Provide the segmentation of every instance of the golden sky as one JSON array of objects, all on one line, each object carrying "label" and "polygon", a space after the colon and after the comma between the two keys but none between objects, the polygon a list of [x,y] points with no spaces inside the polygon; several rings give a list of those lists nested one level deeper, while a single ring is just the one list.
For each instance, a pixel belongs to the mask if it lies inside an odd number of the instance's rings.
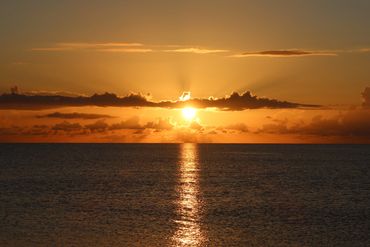
[{"label": "golden sky", "polygon": [[[0,98],[0,141],[5,142],[240,142],[252,143],[289,142],[298,143],[327,142],[370,142],[370,88],[370,16],[370,1],[355,1],[194,1],[1,1],[0,6]],[[103,102],[90,97],[95,94],[104,95],[105,91],[115,95]],[[181,101],[180,97],[185,92],[191,92],[189,101]],[[68,97],[57,104],[55,98],[49,99],[48,95]],[[193,107],[188,118],[183,113],[183,107]],[[76,100],[80,95],[84,102]]]}]

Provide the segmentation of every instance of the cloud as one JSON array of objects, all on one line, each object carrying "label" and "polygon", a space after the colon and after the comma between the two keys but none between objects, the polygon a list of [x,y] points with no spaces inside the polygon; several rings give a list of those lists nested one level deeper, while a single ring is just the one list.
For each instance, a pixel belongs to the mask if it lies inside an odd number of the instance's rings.
[{"label": "cloud", "polygon": [[78,123],[71,123],[67,121],[64,121],[60,123],[54,125],[51,129],[55,131],[63,131],[68,132],[82,130],[83,127]]},{"label": "cloud", "polygon": [[362,48],[350,49],[346,50],[342,50],[339,52],[348,53],[366,53],[370,52],[370,48],[368,47],[364,47]]},{"label": "cloud", "polygon": [[190,47],[186,48],[180,48],[176,49],[164,50],[165,52],[182,53],[189,53],[202,54],[219,53],[229,52],[229,50],[217,49],[209,49],[199,48]]},{"label": "cloud", "polygon": [[311,121],[307,123],[301,122],[289,125],[288,120],[276,120],[272,123],[263,125],[263,127],[258,130],[257,133],[284,134],[310,135],[319,136],[337,136],[342,137],[342,140],[353,138],[361,139],[369,141],[370,135],[370,110],[362,109],[364,110],[350,110],[344,113],[341,113],[333,117],[326,118],[320,115],[313,117]]},{"label": "cloud", "polygon": [[249,132],[249,130],[245,123],[234,123],[229,125],[214,127],[216,128],[209,132],[209,134],[217,134],[218,132],[218,131],[226,134],[227,133],[245,133]]},{"label": "cloud", "polygon": [[18,86],[14,86],[10,88],[11,94],[18,94],[19,92]]},{"label": "cloud", "polygon": [[139,117],[135,116],[124,121],[118,122],[120,123],[115,123],[111,125],[110,125],[109,129],[112,130],[132,129],[143,129],[143,125],[142,127],[139,122]]},{"label": "cloud", "polygon": [[302,104],[285,101],[280,101],[275,99],[271,99],[262,97],[258,97],[252,94],[248,91],[241,94],[234,92],[230,95],[222,98],[211,98],[213,97],[199,99],[199,98],[192,99],[185,102],[180,102],[180,101],[173,103],[173,107],[181,108],[187,105],[199,108],[217,108],[223,110],[238,111],[247,109],[270,108],[272,109],[277,108],[288,108],[311,107],[318,107],[318,105],[314,105]]},{"label": "cloud", "polygon": [[[52,45],[45,47],[39,47],[31,48],[31,51],[40,52],[50,52],[73,51],[94,51],[101,52],[124,53],[137,53],[160,52],[185,53],[206,54],[215,53],[219,53],[228,52],[228,50],[220,49],[212,49],[192,47],[188,47],[176,45],[145,45],[141,43],[117,42],[92,43],[86,42],[64,42],[62,43],[56,43]],[[168,49],[169,47],[173,47],[173,49]]]},{"label": "cloud", "polygon": [[204,129],[202,125],[197,121],[193,121],[191,122],[189,127],[192,129],[197,130],[199,131]]},{"label": "cloud", "polygon": [[3,136],[15,136],[19,135],[28,136],[39,136],[43,135],[45,136],[49,134],[50,134],[50,130],[49,126],[45,125],[35,125],[27,127],[13,126],[15,125],[3,128],[0,128],[0,137]]},{"label": "cloud", "polygon": [[[32,135],[45,135],[68,134],[72,134],[76,135],[81,134],[87,135],[93,133],[107,133],[111,131],[120,130],[145,130],[145,128],[153,128],[156,126],[143,126],[139,124],[139,118],[135,116],[126,120],[117,123],[109,124],[102,120],[98,120],[90,124],[82,125],[79,123],[74,123],[67,121],[63,121],[59,123],[52,125],[44,125],[22,126],[16,126],[0,127],[0,136],[19,135],[27,136]],[[69,119],[75,119],[73,118],[66,118]]]},{"label": "cloud", "polygon": [[0,136],[11,135],[16,135],[22,133],[22,128],[18,126],[12,126],[8,127],[0,127]]},{"label": "cloud", "polygon": [[[187,45],[181,45],[175,44],[171,45],[165,44],[156,44],[158,45],[145,44],[137,42],[57,42],[47,46],[30,48],[30,51],[37,52],[61,52],[82,51],[99,52],[122,53],[145,53],[158,52],[184,54],[188,53],[197,54],[211,54],[232,52],[232,50],[224,49],[216,49]],[[232,55],[227,55],[230,57],[240,58],[247,57],[294,57],[317,56],[336,56],[342,53],[368,53],[370,50],[369,46],[364,48],[331,50],[316,50],[294,49],[269,50],[255,51],[249,51]],[[21,62],[13,64],[19,65],[25,63]]]},{"label": "cloud", "polygon": [[50,133],[50,131],[47,125],[34,125],[30,128],[27,128],[23,130],[22,131],[22,135],[26,135],[39,136],[41,135],[46,136]]},{"label": "cloud", "polygon": [[244,132],[244,133],[248,132],[248,127],[243,123],[234,123],[236,124],[232,124],[222,127],[224,129],[231,130],[235,130],[240,132]]},{"label": "cloud", "polygon": [[125,53],[144,53],[153,52],[153,50],[148,48],[110,48],[106,49],[97,49],[96,51],[104,52],[108,52]]},{"label": "cloud", "polygon": [[72,97],[87,96],[84,94],[74,92],[66,91],[52,91],[34,90],[23,92],[22,90],[18,89],[20,88],[16,85],[10,87],[10,93],[14,95],[14,94],[18,95],[37,96],[65,96]]},{"label": "cloud", "polygon": [[116,95],[111,93],[99,94],[95,94],[89,97],[87,96],[74,96],[52,95],[36,95],[18,94],[12,93],[10,94],[6,94],[0,95],[0,108],[5,109],[43,109],[63,107],[72,106],[134,106],[132,107],[141,106],[153,106],[155,103],[148,101],[144,95],[138,94],[130,94],[124,97],[119,97]]},{"label": "cloud", "polygon": [[118,42],[111,42],[99,43],[77,42],[65,42],[63,43],[57,43],[51,46],[47,47],[45,47],[31,48],[31,51],[62,51],[95,50],[99,50],[103,51],[105,49],[117,49],[121,48],[129,50],[128,47],[140,47],[144,45],[140,43]]},{"label": "cloud", "polygon": [[362,93],[363,101],[363,107],[370,108],[370,87],[366,87]]},{"label": "cloud", "polygon": [[144,134],[146,130],[152,129],[156,131],[168,130],[172,130],[175,126],[175,125],[170,118],[163,119],[159,118],[155,121],[150,121],[145,124],[140,124],[139,117],[135,116],[123,121],[115,123],[108,124],[103,120],[99,120],[91,124],[84,125],[84,129],[88,130],[91,133],[99,133],[112,131],[129,130],[135,130],[134,134]]},{"label": "cloud", "polygon": [[213,141],[212,140],[209,135],[208,137],[206,134],[201,133],[197,130],[189,129],[184,129],[176,132],[175,135],[173,139],[175,142],[190,143],[210,143]]},{"label": "cloud", "polygon": [[[43,129],[49,129],[55,132],[61,132],[59,131],[68,132],[74,132],[75,134],[104,133],[119,131],[124,130],[135,130],[134,134],[141,134],[147,129],[153,129],[157,131],[166,130],[172,130],[176,125],[169,119],[164,119],[160,118],[155,121],[150,121],[145,124],[140,125],[139,117],[135,116],[123,121],[115,123],[109,124],[102,120],[98,120],[92,123],[83,126],[78,123],[72,123],[65,121],[56,124],[52,126],[48,126],[44,125]],[[0,128],[0,134],[12,133],[16,134],[25,129],[26,128],[19,127],[15,128]]]},{"label": "cloud", "polygon": [[71,113],[67,113],[55,112],[53,113],[51,113],[43,115],[38,115],[37,118],[50,118],[69,119],[93,119],[110,118],[114,118],[113,116],[102,114],[98,114],[80,113],[75,112]]},{"label": "cloud", "polygon": [[265,50],[267,51],[262,51],[246,52],[239,54],[233,55],[230,57],[235,57],[239,58],[246,57],[292,57],[313,56],[337,56],[337,53],[330,51],[315,51],[295,50]]},{"label": "cloud", "polygon": [[151,122],[149,122],[143,127],[157,130],[159,131],[162,130],[170,130],[174,128],[175,124],[173,123],[172,122],[170,118],[167,118],[165,119],[160,118],[155,121]]},{"label": "cloud", "polygon": [[183,93],[179,98],[180,101],[186,101],[190,99],[191,99],[191,92],[183,92]]},{"label": "cloud", "polygon": [[72,106],[97,106],[104,107],[108,106],[123,107],[152,107],[175,108],[182,108],[188,106],[200,108],[216,108],[223,110],[238,111],[248,109],[269,108],[273,109],[284,108],[318,107],[318,105],[303,104],[260,97],[253,95],[248,91],[241,94],[234,92],[230,95],[220,98],[196,98],[185,101],[163,101],[155,102],[150,100],[149,98],[142,94],[134,94],[132,93],[124,97],[120,97],[113,93],[95,94],[91,96],[80,96],[76,97],[57,95],[29,95],[13,93],[0,95],[0,109],[27,109],[31,110],[42,109],[47,109]]},{"label": "cloud", "polygon": [[126,42],[108,42],[98,43],[78,42],[66,42],[62,43],[56,43],[56,46],[62,47],[81,48],[100,47],[135,47],[142,46],[144,45],[140,43]]},{"label": "cloud", "polygon": [[370,48],[363,48],[358,50],[361,52],[366,53],[370,52]]},{"label": "cloud", "polygon": [[94,133],[95,132],[106,132],[104,131],[108,130],[109,126],[106,122],[103,121],[105,120],[99,120],[95,122],[94,123],[85,125],[85,129],[87,129]]}]

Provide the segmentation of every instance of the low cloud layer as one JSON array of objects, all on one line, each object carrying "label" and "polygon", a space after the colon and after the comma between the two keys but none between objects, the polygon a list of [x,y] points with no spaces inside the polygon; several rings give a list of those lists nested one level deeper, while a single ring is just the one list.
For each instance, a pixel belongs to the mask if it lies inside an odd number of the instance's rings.
[{"label": "low cloud layer", "polygon": [[244,133],[248,132],[249,131],[247,126],[245,125],[247,124],[241,123],[233,123],[235,124],[231,124],[217,129],[225,130],[229,130],[238,131]]},{"label": "low cloud layer", "polygon": [[81,113],[74,112],[72,113],[67,113],[56,112],[52,113],[51,113],[43,115],[38,115],[37,118],[49,118],[68,119],[89,119],[87,120],[94,119],[109,118],[113,118],[113,116],[102,114]]},{"label": "low cloud layer", "polygon": [[311,140],[318,142],[349,143],[370,143],[370,110],[363,108],[354,109],[340,112],[335,115],[327,114],[323,111],[318,115],[309,120],[296,119],[276,118],[269,117],[267,121],[255,126],[248,126],[244,123],[237,120],[233,123],[226,125],[211,126],[195,121],[186,124],[178,122],[174,122],[171,118],[159,118],[142,123],[137,115],[120,121],[110,122],[109,120],[99,119],[95,121],[79,121],[71,119],[65,119],[58,123],[40,124],[29,124],[21,125],[9,124],[5,127],[0,127],[0,141],[33,140],[33,138],[45,138],[40,140],[46,141],[55,140],[79,140],[82,138],[96,138],[92,140],[103,138],[119,142],[132,141],[154,140],[150,138],[162,138],[160,139],[153,139],[158,142],[176,142],[180,141],[195,142],[210,142],[215,138],[224,137],[223,141],[231,140],[233,139],[226,139],[236,137],[247,142],[251,136],[281,136],[278,140],[282,140],[286,137],[294,137],[297,142]]},{"label": "low cloud layer", "polygon": [[142,124],[140,124],[139,117],[135,116],[120,122],[108,123],[104,120],[101,119],[87,124],[82,124],[78,122],[72,122],[68,120],[63,121],[52,125],[42,125],[22,126],[18,126],[14,125],[6,127],[0,128],[0,136],[17,136],[15,135],[24,136],[34,136],[39,135],[44,136],[48,136],[60,134],[64,134],[73,136],[78,135],[99,134],[103,134],[112,133],[116,131],[128,130],[139,131],[152,130],[158,132],[166,130],[171,130],[175,127],[175,123],[172,122],[171,119],[165,118],[159,118],[153,121]]},{"label": "low cloud layer", "polygon": [[327,117],[320,115],[316,116],[309,122],[289,123],[288,120],[274,120],[273,123],[263,125],[256,133],[285,134],[309,135],[326,137],[327,136],[334,136],[350,138],[355,138],[370,141],[370,110],[362,110],[350,110],[332,117]]},{"label": "low cloud layer", "polygon": [[[161,101],[157,102],[149,100],[144,94],[131,94],[121,97],[111,93],[99,94],[95,94],[92,96],[79,96],[75,97],[71,96],[55,95],[31,95],[14,93],[0,95],[0,109],[27,109],[31,110],[40,109],[49,109],[61,107],[78,106],[76,107],[89,106],[99,106],[103,107],[107,106],[124,107],[151,107],[174,108],[182,108],[188,106],[200,108],[216,108],[223,110],[238,111],[248,109],[269,108],[271,109],[286,108],[317,107],[319,105],[303,104],[260,97],[253,95],[248,91],[241,94],[235,92],[228,96],[220,98],[195,98],[184,101],[180,100],[176,101]],[[63,117],[68,118],[68,116]]]}]

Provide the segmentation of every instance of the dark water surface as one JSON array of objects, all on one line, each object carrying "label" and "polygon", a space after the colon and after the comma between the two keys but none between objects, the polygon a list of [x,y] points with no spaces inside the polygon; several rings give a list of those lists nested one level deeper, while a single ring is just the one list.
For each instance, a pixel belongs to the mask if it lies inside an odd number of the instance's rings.
[{"label": "dark water surface", "polygon": [[0,246],[370,246],[370,145],[241,145],[193,144],[0,144]]}]

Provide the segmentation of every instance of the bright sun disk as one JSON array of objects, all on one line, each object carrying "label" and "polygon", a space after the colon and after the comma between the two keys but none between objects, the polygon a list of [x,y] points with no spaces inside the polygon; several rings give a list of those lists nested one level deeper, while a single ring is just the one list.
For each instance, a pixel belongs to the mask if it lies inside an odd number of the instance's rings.
[{"label": "bright sun disk", "polygon": [[194,118],[196,115],[196,109],[195,109],[191,107],[187,107],[182,109],[182,113],[184,118],[189,121],[194,119]]}]

